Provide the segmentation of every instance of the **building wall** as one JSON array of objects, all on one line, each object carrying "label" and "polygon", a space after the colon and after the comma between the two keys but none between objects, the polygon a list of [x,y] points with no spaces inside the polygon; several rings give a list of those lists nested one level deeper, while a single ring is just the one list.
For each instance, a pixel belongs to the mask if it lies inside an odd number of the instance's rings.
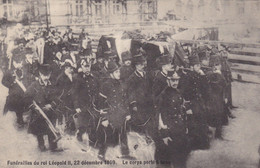
[{"label": "building wall", "polygon": [[97,1],[89,0],[57,0],[55,1],[50,1],[50,12],[52,23],[57,25],[64,24],[107,24],[126,23],[130,23],[135,22],[157,20],[157,0],[105,0]]}]

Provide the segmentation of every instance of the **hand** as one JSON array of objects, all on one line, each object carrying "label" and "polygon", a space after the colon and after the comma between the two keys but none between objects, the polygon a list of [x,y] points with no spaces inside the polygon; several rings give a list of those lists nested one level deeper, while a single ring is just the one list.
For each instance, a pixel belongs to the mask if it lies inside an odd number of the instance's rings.
[{"label": "hand", "polygon": [[53,107],[49,104],[46,104],[43,108],[45,110],[49,110]]},{"label": "hand", "polygon": [[101,123],[104,127],[108,127],[109,123],[109,121],[107,120],[103,121]]},{"label": "hand", "polygon": [[205,73],[201,70],[199,70],[199,74],[201,75],[205,75]]},{"label": "hand", "polygon": [[78,113],[82,112],[80,108],[77,108],[76,111]]},{"label": "hand", "polygon": [[159,123],[158,129],[160,130],[163,129],[168,129],[167,125],[162,124],[164,123]]},{"label": "hand", "polygon": [[192,110],[190,110],[192,109],[188,110],[187,109],[186,114],[193,114]]},{"label": "hand", "polygon": [[173,140],[169,137],[165,137],[167,138],[163,138],[164,144],[168,146],[168,142]]},{"label": "hand", "polygon": [[129,115],[126,116],[126,121],[129,121],[131,118],[131,116]]},{"label": "hand", "polygon": [[137,112],[137,107],[135,105],[133,108],[134,109],[132,110]]}]

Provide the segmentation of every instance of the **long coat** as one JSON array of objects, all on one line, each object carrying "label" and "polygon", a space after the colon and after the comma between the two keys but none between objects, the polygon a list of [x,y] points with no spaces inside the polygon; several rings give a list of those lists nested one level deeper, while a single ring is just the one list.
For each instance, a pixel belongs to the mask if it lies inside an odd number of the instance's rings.
[{"label": "long coat", "polygon": [[[24,110],[24,92],[20,87],[15,81],[15,77],[14,73],[16,73],[16,70],[10,70],[5,72],[3,77],[2,80],[2,84],[9,89],[8,95],[6,99],[5,112],[6,112],[9,110],[22,113]],[[28,82],[26,75],[22,75],[23,76],[20,80],[26,87],[27,85],[27,80]],[[20,74],[24,74],[22,70],[18,70],[22,73]]]},{"label": "long coat", "polygon": [[190,108],[192,111],[192,115],[189,115],[188,120],[188,124],[189,134],[191,138],[193,148],[196,149],[204,149],[209,147],[208,127],[207,118],[207,104],[205,100],[209,100],[209,88],[208,79],[206,75],[201,75],[193,71],[191,71],[186,74],[181,76],[179,86],[178,86],[183,96],[186,101],[190,101]]},{"label": "long coat", "polygon": [[105,81],[106,82],[102,84],[99,95],[102,97],[103,97],[103,103],[107,104],[107,105],[109,108],[110,109],[106,112],[108,113],[103,116],[106,117],[114,128],[121,128],[125,123],[125,118],[128,114],[129,116],[129,110],[127,107],[126,99],[125,95],[125,91],[123,89],[122,85],[119,80],[109,78]]},{"label": "long coat", "polygon": [[132,120],[134,124],[138,125],[142,125],[152,117],[155,116],[152,97],[151,86],[152,80],[148,73],[146,74],[142,77],[139,72],[135,71],[129,78],[127,82],[127,91],[128,101],[130,105],[130,109],[131,108],[135,106],[137,107],[137,112],[133,111],[132,112]]},{"label": "long coat", "polygon": [[167,84],[167,75],[161,71],[157,72],[153,81],[152,89],[153,99],[154,105],[157,106],[160,95],[164,90],[165,88],[166,90]]},{"label": "long coat", "polygon": [[89,126],[90,123],[89,123],[91,119],[92,119],[95,117],[93,112],[92,109],[92,104],[97,96],[97,95],[99,91],[98,81],[94,75],[90,74],[87,75],[83,73],[80,73],[76,82],[75,87],[75,99],[73,100],[74,106],[75,109],[80,108],[82,112],[78,114],[77,115],[76,127],[85,127]]},{"label": "long coat", "polygon": [[208,75],[210,87],[210,93],[209,106],[210,108],[209,112],[208,121],[209,125],[210,125],[214,127],[220,126],[222,123],[222,119],[224,116],[224,93],[226,85],[226,81],[223,75],[221,74],[215,73],[208,74]]},{"label": "long coat", "polygon": [[[169,87],[167,87],[159,97],[158,110],[161,114],[161,117],[164,124],[167,125],[168,129],[162,129],[158,131],[158,135],[155,141],[156,150],[155,153],[155,160],[161,160],[170,162],[174,165],[185,164],[188,155],[190,150],[189,146],[188,137],[186,133],[187,126],[186,125],[186,121],[185,112],[183,108],[183,99],[180,92],[176,89]],[[163,138],[170,137],[173,141],[168,141],[168,145],[164,144]]]},{"label": "long coat", "polygon": [[72,82],[69,78],[63,71],[58,77],[56,81],[55,86],[58,92],[58,97],[59,95],[60,99],[64,106],[68,107],[70,110],[74,110],[74,107],[73,100],[75,100],[75,84],[77,79],[77,75],[75,74],[72,75]]},{"label": "long coat", "polygon": [[[54,111],[56,102],[56,95],[55,90],[53,86],[49,81],[46,87],[43,82],[44,81],[38,80],[34,82],[28,87],[28,88],[25,93],[25,101],[27,106],[31,106],[33,99],[41,109],[47,104],[51,104],[53,110],[48,110],[50,111],[44,110],[45,113],[52,123],[54,123],[56,119],[56,115]],[[51,131],[50,130],[47,125],[44,118],[34,109],[32,109],[31,119],[29,125],[28,132],[33,134],[36,135],[42,135],[47,134]]]}]

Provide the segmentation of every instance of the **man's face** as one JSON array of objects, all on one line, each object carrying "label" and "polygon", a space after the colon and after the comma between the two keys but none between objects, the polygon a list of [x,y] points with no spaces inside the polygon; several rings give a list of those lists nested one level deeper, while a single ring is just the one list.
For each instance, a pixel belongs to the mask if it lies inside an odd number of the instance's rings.
[{"label": "man's face", "polygon": [[120,79],[120,70],[119,69],[113,72],[113,74],[114,78],[118,80]]},{"label": "man's face", "polygon": [[144,69],[146,65],[147,64],[144,63],[136,65],[136,70],[140,71],[144,71]]},{"label": "man's face", "polygon": [[86,65],[82,65],[83,74],[84,73],[90,73],[91,68],[91,64],[84,64]]},{"label": "man's face", "polygon": [[220,71],[221,69],[221,64],[218,64],[214,66],[215,69]]},{"label": "man's face", "polygon": [[73,73],[73,68],[69,66],[67,66],[66,68],[65,66],[65,71],[66,73],[71,74]]},{"label": "man's face", "polygon": [[193,70],[196,72],[199,72],[201,67],[200,64],[197,64],[193,66]]},{"label": "man's face", "polygon": [[125,62],[124,60],[124,64],[127,66],[130,66],[131,64],[131,60],[127,60]]},{"label": "man's face", "polygon": [[41,77],[42,81],[47,82],[50,78],[51,74],[45,75],[40,72],[39,75],[40,73],[40,79]]},{"label": "man's face", "polygon": [[175,79],[167,79],[168,86],[173,88],[177,88],[179,81],[178,79],[174,80]]}]

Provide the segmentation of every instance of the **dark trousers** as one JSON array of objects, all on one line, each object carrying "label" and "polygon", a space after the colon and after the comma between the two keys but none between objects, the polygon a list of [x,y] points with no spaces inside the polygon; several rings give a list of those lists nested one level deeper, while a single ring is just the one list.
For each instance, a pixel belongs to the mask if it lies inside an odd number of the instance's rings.
[{"label": "dark trousers", "polygon": [[[46,135],[48,135],[48,139],[49,145],[50,150],[53,150],[57,148],[57,142],[53,142],[55,139],[54,135],[50,133],[48,134]],[[44,146],[44,137],[43,139],[44,134],[40,134],[38,135],[37,136],[38,146],[41,147],[39,146]]]},{"label": "dark trousers", "polygon": [[[108,136],[111,137],[116,137],[118,138],[121,152],[122,155],[128,155],[129,153],[129,149],[128,144],[126,131],[122,128],[120,130],[116,130],[114,131],[112,136]],[[109,143],[110,139],[106,140],[108,141],[104,141],[101,145],[100,143],[99,150],[99,155],[101,155],[105,156],[105,154],[109,145]]]}]

